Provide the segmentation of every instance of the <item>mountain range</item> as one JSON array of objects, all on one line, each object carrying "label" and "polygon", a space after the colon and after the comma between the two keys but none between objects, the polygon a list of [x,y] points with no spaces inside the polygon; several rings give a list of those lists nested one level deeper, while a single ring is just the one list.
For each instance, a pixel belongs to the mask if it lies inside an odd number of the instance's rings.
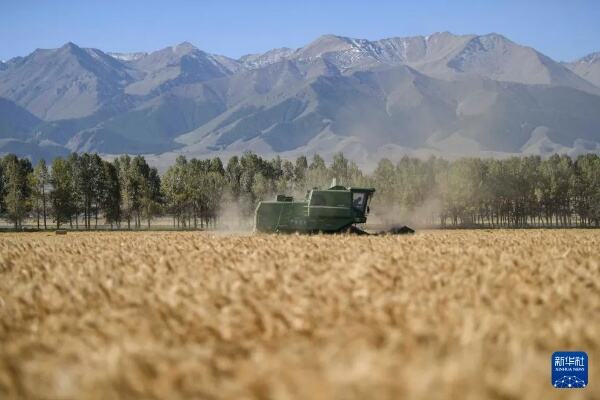
[{"label": "mountain range", "polygon": [[325,34],[299,49],[280,48],[235,59],[207,53],[186,42],[150,53],[112,53],[68,43],[57,49],[38,49],[28,55],[0,63],[0,153],[12,152],[35,159],[86,151],[98,152],[108,156],[121,153],[144,154],[160,167],[180,154],[198,157],[236,154],[248,150],[267,156],[277,154],[287,157],[318,152],[327,158],[339,150],[362,164],[370,164],[382,157],[398,158],[405,154],[442,156],[533,154],[600,152],[600,52],[569,63],[558,62],[534,49],[516,43],[499,34],[475,35],[456,35],[447,32],[430,35],[372,41]]}]

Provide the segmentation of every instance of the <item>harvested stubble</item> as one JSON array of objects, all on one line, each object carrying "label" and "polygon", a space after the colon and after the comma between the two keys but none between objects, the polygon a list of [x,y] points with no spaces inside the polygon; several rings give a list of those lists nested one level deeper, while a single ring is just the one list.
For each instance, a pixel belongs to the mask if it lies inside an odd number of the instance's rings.
[{"label": "harvested stubble", "polygon": [[[103,398],[314,399],[507,399],[600,398],[600,381],[595,364],[600,363],[600,231],[527,231],[480,231],[424,232],[408,237],[305,236],[291,235],[226,236],[202,233],[130,233],[4,234],[0,236],[0,398]],[[550,360],[553,350],[587,350],[592,366],[588,389],[565,391],[551,388]]]}]

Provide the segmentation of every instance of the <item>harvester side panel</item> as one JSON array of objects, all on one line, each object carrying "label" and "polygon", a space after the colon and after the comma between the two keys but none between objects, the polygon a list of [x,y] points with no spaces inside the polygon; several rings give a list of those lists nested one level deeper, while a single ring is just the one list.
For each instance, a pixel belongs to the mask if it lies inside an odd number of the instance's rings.
[{"label": "harvester side panel", "polygon": [[271,232],[301,230],[306,225],[307,211],[307,204],[304,202],[272,202],[266,201],[259,203],[255,213],[255,230],[261,232]]},{"label": "harvester side panel", "polygon": [[326,232],[331,233],[344,231],[352,227],[356,223],[364,223],[366,219],[368,200],[375,190],[371,188],[349,188],[335,185],[327,190],[312,189],[306,201],[293,201],[292,196],[278,195],[275,201],[261,201],[257,207],[255,214],[255,230],[261,232]]}]

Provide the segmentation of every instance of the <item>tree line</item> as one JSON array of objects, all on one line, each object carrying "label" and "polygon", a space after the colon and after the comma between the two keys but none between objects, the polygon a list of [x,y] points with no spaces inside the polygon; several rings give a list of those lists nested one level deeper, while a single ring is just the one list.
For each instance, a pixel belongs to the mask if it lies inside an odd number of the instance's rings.
[{"label": "tree line", "polygon": [[393,209],[406,214],[417,213],[421,209],[430,212],[424,216],[431,222],[443,226],[523,227],[530,226],[569,226],[598,227],[600,223],[600,156],[593,154],[585,154],[574,159],[565,155],[554,155],[546,159],[537,156],[515,157],[499,159],[464,158],[453,161],[431,158],[425,161],[406,157],[394,164],[387,160],[382,160],[372,175],[373,183],[380,188],[376,201],[391,205]]},{"label": "tree line", "polygon": [[298,157],[293,161],[276,158],[268,160],[252,153],[231,157],[225,165],[220,158],[204,159],[188,159],[180,155],[162,176],[141,156],[121,156],[111,161],[105,160],[96,154],[82,153],[54,159],[50,166],[42,159],[34,167],[29,160],[10,154],[3,157],[0,163],[0,216],[11,222],[16,230],[23,228],[24,221],[32,219],[38,229],[59,228],[94,229],[100,226],[125,229],[150,228],[153,218],[170,217],[173,227],[184,229],[216,227],[230,207],[234,209],[234,219],[250,219],[258,201],[283,193],[301,197],[313,187],[327,187],[333,178],[348,186],[372,186],[377,190],[371,206],[374,219],[380,223],[398,222],[422,225],[451,226],[522,227],[531,226],[600,226],[600,157],[591,153],[574,159],[564,155],[554,155],[546,159],[537,156],[515,157],[504,159],[464,158],[452,161],[434,157],[424,160],[406,156],[396,163],[383,158],[372,172],[366,173],[341,153],[336,154],[329,166],[320,155]]}]

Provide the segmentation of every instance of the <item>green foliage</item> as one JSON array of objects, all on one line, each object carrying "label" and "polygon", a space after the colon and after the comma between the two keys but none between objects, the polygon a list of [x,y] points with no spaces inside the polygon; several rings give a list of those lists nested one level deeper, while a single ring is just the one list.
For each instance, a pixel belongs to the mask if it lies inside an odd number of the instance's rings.
[{"label": "green foliage", "polygon": [[271,198],[280,193],[301,197],[313,187],[328,187],[334,177],[339,184],[351,186],[374,186],[377,192],[371,205],[374,215],[384,222],[420,223],[441,225],[507,227],[538,226],[600,226],[600,156],[590,154],[573,159],[563,155],[556,155],[544,160],[536,156],[495,159],[466,158],[450,161],[432,157],[426,160],[404,157],[396,163],[383,158],[372,173],[364,174],[357,165],[340,153],[334,155],[329,165],[316,153],[310,161],[303,155],[292,161],[277,157],[268,161],[253,153],[230,157],[225,166],[219,158],[189,160],[180,155],[161,177],[155,167],[150,167],[143,156],[121,156],[110,162],[103,160],[96,154],[73,154],[66,158],[56,158],[49,170],[43,160],[33,169],[29,161],[12,155],[5,156],[0,163],[0,212],[19,229],[27,216],[34,216],[39,227],[46,226],[46,215],[51,215],[59,228],[64,223],[77,227],[81,218],[86,229],[96,227],[101,216],[107,224],[120,226],[125,221],[128,227],[140,228],[144,219],[148,226],[157,215],[173,216],[173,225],[184,228],[215,226],[223,212],[233,203],[239,216],[252,217],[258,201]]},{"label": "green foliage", "polygon": [[162,180],[162,190],[167,210],[173,215],[175,223],[182,227],[204,227],[205,225],[216,224],[220,209],[222,199],[226,185],[226,175],[231,177],[232,186],[239,194],[239,166],[237,158],[230,160],[226,171],[220,159],[216,158],[209,160],[192,159],[188,161],[184,156],[177,157],[176,163],[167,170]]},{"label": "green foliage", "polygon": [[26,159],[19,159],[15,154],[8,154],[2,159],[1,163],[2,175],[1,173],[2,183],[0,187],[2,191],[3,208],[6,219],[13,223],[15,229],[21,228],[22,222],[27,215],[31,207],[31,201],[30,197],[31,191],[31,180],[30,175],[33,171],[30,161]]},{"label": "green foliage", "polygon": [[103,164],[103,183],[102,190],[99,197],[99,205],[101,210],[103,210],[106,222],[112,226],[114,223],[119,224],[121,220],[121,204],[120,185],[117,165],[104,161]]},{"label": "green foliage", "polygon": [[306,173],[305,184],[304,190],[309,190],[315,187],[324,187],[331,183],[331,174],[327,167],[323,158],[315,153]]},{"label": "green foliage", "polygon": [[73,215],[77,212],[76,199],[76,183],[73,175],[71,166],[69,161],[59,157],[55,159],[52,165],[50,178],[50,182],[53,188],[50,197],[52,208],[52,214],[58,230],[62,223],[71,222]]},{"label": "green foliage", "polygon": [[45,160],[41,159],[34,169],[33,174],[30,175],[31,179],[30,178],[32,201],[32,206],[36,217],[38,230],[40,227],[40,219],[42,219],[44,228],[45,230],[47,227],[47,214],[48,198],[47,187],[50,182],[50,175]]}]

